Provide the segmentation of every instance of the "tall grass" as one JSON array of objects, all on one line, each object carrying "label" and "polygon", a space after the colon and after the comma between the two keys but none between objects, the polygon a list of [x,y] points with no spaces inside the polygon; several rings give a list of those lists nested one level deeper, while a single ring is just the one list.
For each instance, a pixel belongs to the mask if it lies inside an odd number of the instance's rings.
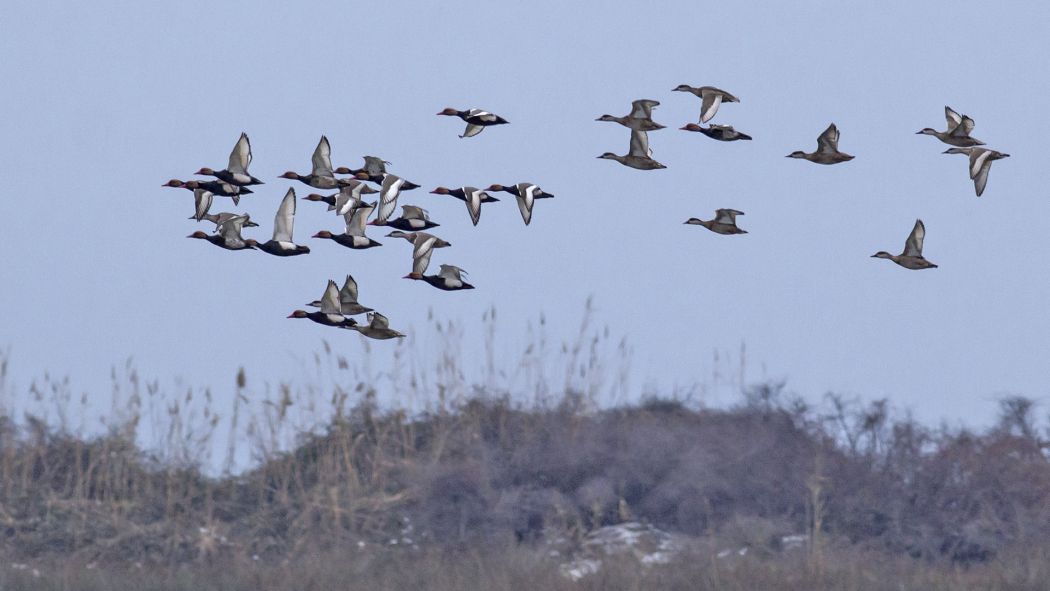
[{"label": "tall grass", "polygon": [[[173,391],[140,378],[130,362],[114,372],[110,408],[100,431],[85,423],[87,399],[73,396],[68,380],[45,377],[17,393],[8,377],[9,352],[0,355],[0,588],[166,589],[313,588],[520,588],[526,580],[545,588],[811,589],[822,585],[858,589],[1036,588],[1050,577],[1050,472],[1044,442],[1046,430],[1025,398],[1006,398],[998,425],[981,433],[923,426],[881,401],[865,404],[833,396],[813,407],[774,382],[748,387],[734,407],[707,408],[693,400],[658,398],[630,402],[628,344],[591,325],[589,304],[576,340],[552,346],[543,319],[529,327],[531,340],[516,356],[516,368],[497,363],[496,310],[485,311],[484,355],[464,355],[464,334],[459,324],[435,320],[420,343],[434,358],[404,344],[394,350],[389,372],[377,374],[368,353],[349,360],[324,343],[314,359],[314,384],[259,384],[239,369],[221,396],[187,387]],[[591,530],[635,518],[692,537],[697,544],[670,566],[648,568],[612,560],[599,574],[574,584],[560,578],[548,544],[554,538],[579,540]],[[781,537],[804,532],[810,544],[804,556],[782,550]],[[716,555],[723,548],[749,548],[744,559],[721,560]],[[29,398],[37,412],[15,417],[13,400]],[[379,404],[393,392],[400,404]]]}]

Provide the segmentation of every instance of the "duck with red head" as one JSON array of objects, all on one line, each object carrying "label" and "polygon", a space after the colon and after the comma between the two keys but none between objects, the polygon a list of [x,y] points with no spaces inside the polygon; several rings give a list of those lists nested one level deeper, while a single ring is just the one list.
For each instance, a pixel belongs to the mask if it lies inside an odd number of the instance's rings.
[{"label": "duck with red head", "polygon": [[345,317],[341,311],[340,296],[339,290],[334,281],[329,279],[325,292],[320,301],[320,310],[315,312],[307,312],[303,310],[295,310],[287,317],[300,319],[306,318],[323,325],[349,329],[358,324],[355,320]]},{"label": "duck with red head", "polygon": [[242,186],[264,184],[260,180],[250,175],[247,170],[252,158],[250,142],[246,133],[242,133],[230,155],[227,169],[217,171],[204,166],[195,173],[199,175],[214,176],[220,180],[236,186]]},{"label": "duck with red head", "polygon": [[429,284],[434,287],[444,291],[455,291],[471,289],[475,289],[475,287],[463,280],[462,275],[466,274],[466,271],[458,267],[451,265],[440,265],[439,273],[435,275],[426,275],[421,272],[414,271],[405,276],[406,279],[421,280]]},{"label": "duck with red head", "polygon": [[301,175],[293,171],[287,171],[278,177],[293,180],[297,180],[317,189],[336,189],[348,184],[348,180],[335,178],[331,162],[331,149],[330,144],[326,136],[322,136],[312,156],[312,172],[308,175]]},{"label": "duck with red head", "polygon": [[430,192],[432,194],[445,195],[449,195],[461,200],[465,203],[473,224],[475,227],[479,223],[482,203],[498,202],[498,199],[475,187],[466,186],[455,189],[450,189],[443,187],[439,187]]},{"label": "duck with red head", "polygon": [[751,136],[735,130],[732,126],[724,125],[711,124],[706,128],[694,123],[689,123],[682,127],[681,130],[701,133],[712,139],[723,141],[752,140]]},{"label": "duck with red head", "polygon": [[509,193],[515,196],[518,204],[519,210],[526,225],[530,224],[535,199],[551,198],[555,195],[546,192],[536,185],[531,183],[524,182],[519,184],[505,186],[500,184],[493,184],[485,191],[501,191]]},{"label": "duck with red head", "polygon": [[436,114],[442,116],[454,116],[458,117],[467,123],[464,134],[458,137],[462,138],[477,136],[485,127],[510,123],[498,115],[479,109],[471,109],[462,111],[449,107]]}]

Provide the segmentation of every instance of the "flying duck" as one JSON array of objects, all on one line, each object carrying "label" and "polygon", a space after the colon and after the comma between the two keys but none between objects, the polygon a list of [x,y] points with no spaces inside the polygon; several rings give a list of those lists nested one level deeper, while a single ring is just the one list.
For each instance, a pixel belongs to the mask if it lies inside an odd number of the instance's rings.
[{"label": "flying duck", "polygon": [[[380,192],[379,210],[375,221],[380,225],[385,224],[396,208],[396,203],[399,195],[402,190],[418,189],[419,185],[409,182],[395,175],[384,173],[382,177]],[[368,178],[367,172],[361,172],[356,174],[356,178],[364,180]]]},{"label": "flying duck", "polygon": [[351,169],[347,167],[340,167],[333,171],[337,174],[345,174],[356,175],[360,173],[366,173],[369,181],[381,184],[383,175],[386,173],[386,166],[392,164],[376,156],[363,156],[365,163],[361,168],[355,169]]},{"label": "flying duck", "polygon": [[923,257],[922,252],[925,230],[924,225],[921,219],[917,219],[913,229],[906,241],[903,253],[899,255],[893,255],[884,251],[879,251],[871,257],[888,259],[905,268],[915,270],[934,268],[938,266],[930,262]]},{"label": "flying duck", "polygon": [[[371,311],[373,310],[358,303],[358,285],[352,276],[348,274],[341,289],[339,291],[339,309],[342,314],[348,316],[357,315]],[[320,308],[322,304],[321,300],[316,300],[307,304],[307,306]]]},{"label": "flying duck", "polygon": [[945,115],[947,123],[947,128],[943,133],[930,128],[925,128],[915,133],[933,136],[950,145],[961,147],[972,147],[982,145],[985,143],[970,136],[975,126],[973,119],[965,115],[961,115],[949,107],[945,105]]},{"label": "flying duck", "polygon": [[479,189],[474,187],[465,186],[460,188],[450,190],[444,187],[439,187],[432,191],[431,194],[450,195],[465,202],[473,224],[475,227],[479,223],[482,203],[498,202],[498,199]]},{"label": "flying duck", "polygon": [[383,225],[405,231],[423,230],[432,228],[440,225],[430,220],[427,211],[419,207],[411,205],[402,205],[402,217],[387,221],[381,224],[376,220],[369,222],[369,225]]},{"label": "flying duck", "polygon": [[230,155],[228,165],[225,170],[216,171],[207,167],[203,167],[194,174],[213,176],[224,182],[239,186],[264,184],[262,181],[250,175],[247,170],[252,158],[251,146],[247,134],[242,132]]},{"label": "flying duck", "polygon": [[485,127],[490,126],[509,123],[506,120],[499,116],[480,109],[471,109],[466,111],[462,111],[452,108],[446,108],[436,115],[457,116],[467,123],[464,134],[459,136],[461,138],[472,137],[479,134]]},{"label": "flying duck", "polygon": [[257,227],[258,225],[250,219],[249,214],[239,214],[224,212],[213,214],[209,213],[213,198],[213,194],[203,189],[198,188],[193,190],[195,202],[195,215],[189,218],[197,221],[208,220],[216,225],[216,231],[224,223],[230,219],[242,215],[247,218],[242,227]]},{"label": "flying duck", "polygon": [[389,323],[387,318],[378,312],[370,312],[367,317],[369,325],[358,325],[351,328],[357,331],[366,337],[379,340],[385,340],[407,336],[395,330],[389,328]]},{"label": "flying duck", "polygon": [[295,193],[293,188],[289,188],[279,207],[275,216],[273,236],[269,241],[259,244],[257,248],[272,255],[284,257],[307,254],[311,251],[308,246],[294,244],[292,236],[295,212],[296,208]]},{"label": "flying duck", "polygon": [[511,194],[515,196],[522,217],[526,226],[530,223],[535,199],[552,198],[555,196],[546,192],[536,185],[531,183],[524,182],[513,185],[507,185],[493,184],[485,191],[503,191]]},{"label": "flying duck", "polygon": [[422,280],[434,287],[446,291],[455,291],[467,289],[474,289],[474,286],[463,280],[462,276],[467,271],[455,266],[442,264],[437,275],[424,275],[422,272],[418,273],[414,272],[404,277],[415,280]]},{"label": "flying duck", "polygon": [[702,99],[700,123],[706,123],[714,117],[723,102],[739,102],[739,99],[733,95],[723,90],[711,86],[693,87],[685,84],[681,84],[672,91],[679,91],[688,92]]},{"label": "flying duck", "polygon": [[969,157],[969,169],[970,177],[974,182],[976,194],[979,198],[983,193],[987,182],[992,161],[1009,157],[1011,155],[994,150],[976,147],[969,147],[965,148],[951,148],[942,153],[949,154],[967,154]]},{"label": "flying duck", "polygon": [[346,317],[341,313],[340,293],[334,281],[329,280],[324,294],[319,303],[320,311],[309,313],[303,310],[295,310],[287,318],[307,318],[317,323],[329,326],[349,329],[357,325],[356,321]]},{"label": "flying duck", "polygon": [[712,124],[705,128],[695,123],[690,123],[680,128],[682,130],[701,133],[710,138],[721,141],[752,140],[751,136],[735,130],[732,126]]},{"label": "flying duck", "polygon": [[628,115],[624,117],[617,117],[610,115],[603,115],[595,121],[617,122],[624,126],[637,131],[653,131],[665,128],[665,126],[654,122],[651,118],[651,110],[660,104],[658,101],[647,99],[640,99],[632,102],[632,112]]},{"label": "flying duck", "polygon": [[340,192],[336,194],[326,196],[312,193],[301,199],[317,202],[324,202],[328,204],[328,211],[336,210],[338,215],[344,215],[348,207],[355,207],[362,203],[361,195],[378,193],[379,191],[358,180],[350,180],[344,186],[340,187]]},{"label": "flying duck", "polygon": [[215,195],[230,197],[233,199],[235,205],[239,204],[240,196],[253,193],[250,189],[220,181],[205,181],[191,180],[186,182],[176,179],[171,179],[161,187],[166,187],[183,188],[192,191],[198,189],[203,189]]},{"label": "flying duck", "polygon": [[187,237],[192,238],[203,239],[217,246],[230,250],[238,250],[253,249],[259,244],[253,239],[244,239],[241,235],[241,231],[244,224],[247,220],[247,216],[237,216],[228,220],[219,226],[218,231],[218,235],[210,235],[200,231],[196,231]]},{"label": "flying duck", "polygon": [[382,244],[365,236],[366,220],[375,207],[374,203],[354,208],[346,213],[344,217],[346,224],[345,233],[334,235],[328,231],[320,231],[312,237],[316,238],[329,239],[349,248],[361,250],[371,248]]},{"label": "flying duck", "polygon": [[651,158],[652,152],[649,146],[647,132],[644,131],[632,130],[631,135],[629,151],[627,155],[619,156],[609,151],[597,157],[600,159],[610,159],[632,168],[643,170],[665,169],[667,167]]},{"label": "flying duck", "polygon": [[739,234],[746,234],[747,231],[739,228],[736,224],[736,216],[740,215],[744,215],[744,212],[732,209],[716,209],[714,220],[701,220],[697,218],[691,218],[683,223],[691,225],[699,225],[704,227],[715,233],[726,235]]},{"label": "flying duck", "polygon": [[312,171],[310,175],[304,176],[292,171],[285,172],[279,178],[298,180],[316,189],[336,189],[348,184],[347,179],[337,179],[334,175],[331,162],[331,149],[329,141],[326,136],[322,136],[312,156]]},{"label": "flying duck", "polygon": [[794,151],[786,157],[804,159],[815,163],[829,165],[852,160],[854,156],[838,151],[838,146],[839,132],[835,124],[831,123],[827,129],[818,137],[818,150],[812,153],[806,153],[802,151]]}]

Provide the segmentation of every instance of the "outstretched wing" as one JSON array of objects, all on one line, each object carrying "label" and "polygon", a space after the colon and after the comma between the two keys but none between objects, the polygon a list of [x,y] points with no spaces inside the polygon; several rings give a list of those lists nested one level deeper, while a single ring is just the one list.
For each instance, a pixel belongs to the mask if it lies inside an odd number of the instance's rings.
[{"label": "outstretched wing", "polygon": [[341,307],[339,297],[339,290],[336,284],[333,280],[329,280],[325,292],[321,299],[320,309],[323,314],[333,314],[337,315],[341,314]]},{"label": "outstretched wing", "polygon": [[917,219],[914,227],[911,233],[907,239],[904,247],[903,256],[918,257],[922,257],[923,244],[925,233],[924,225],[921,219]]},{"label": "outstretched wing", "polygon": [[372,156],[364,156],[363,158],[365,162],[364,169],[370,176],[378,176],[383,174],[386,172],[385,165],[391,164],[378,157]]},{"label": "outstretched wing", "polygon": [[358,206],[352,209],[343,216],[346,222],[346,234],[352,236],[357,236],[364,237],[367,220],[375,206],[375,203]]},{"label": "outstretched wing", "polygon": [[229,162],[227,168],[228,171],[235,174],[247,174],[247,170],[252,158],[250,143],[247,134],[242,132],[230,155]]},{"label": "outstretched wing", "polygon": [[476,136],[484,130],[484,126],[468,123],[463,134],[459,137],[466,138]]},{"label": "outstretched wing", "polygon": [[426,210],[417,206],[409,205],[402,205],[402,218],[407,219],[429,220],[428,213]]},{"label": "outstretched wing", "polygon": [[964,115],[961,120],[961,121],[955,128],[950,131],[950,135],[957,137],[968,137],[972,132],[975,127],[975,123],[973,119]]},{"label": "outstretched wing", "polygon": [[706,123],[712,119],[718,111],[723,99],[723,95],[719,92],[703,92],[700,123]]},{"label": "outstretched wing", "polygon": [[827,129],[817,138],[818,146],[818,152],[834,153],[838,151],[837,146],[840,134],[835,124],[831,123]]},{"label": "outstretched wing", "polygon": [[436,237],[427,233],[419,232],[413,242],[413,268],[412,273],[419,275],[423,275],[429,265],[433,249],[437,241]]},{"label": "outstretched wing", "polygon": [[198,188],[193,190],[195,202],[195,216],[196,221],[200,221],[204,216],[208,214],[213,198],[213,194],[207,190]]},{"label": "outstretched wing", "polygon": [[632,110],[628,117],[638,119],[651,119],[652,115],[652,109],[661,104],[657,101],[648,99],[640,99],[632,102]]},{"label": "outstretched wing", "polygon": [[404,179],[388,173],[384,178],[381,186],[381,190],[377,220],[378,223],[385,223],[393,213],[396,208],[396,204],[401,188],[405,183]]},{"label": "outstretched wing", "polygon": [[462,275],[467,273],[466,271],[456,266],[452,265],[442,264],[439,268],[438,276],[448,279],[462,282]]},{"label": "outstretched wing", "polygon": [[278,209],[275,218],[274,225],[273,240],[277,242],[283,242],[292,243],[292,239],[294,216],[296,209],[296,202],[295,193],[293,188],[289,188]]},{"label": "outstretched wing", "polygon": [[644,157],[646,158],[651,157],[652,153],[649,144],[647,132],[644,131],[632,130],[631,134],[629,152],[630,156]]},{"label": "outstretched wing", "polygon": [[720,224],[735,225],[736,223],[735,219],[737,215],[744,215],[744,213],[740,211],[732,209],[718,209],[715,213],[715,218],[714,222]]},{"label": "outstretched wing", "polygon": [[349,274],[347,274],[346,279],[340,291],[340,301],[343,303],[356,303],[358,299],[358,286],[353,277]]},{"label": "outstretched wing", "polygon": [[947,131],[951,132],[962,123],[962,116],[948,106],[945,106],[945,115],[947,126]]},{"label": "outstretched wing", "polygon": [[389,328],[389,321],[385,316],[377,312],[372,312],[367,315],[370,327],[377,329],[384,329]]},{"label": "outstretched wing", "polygon": [[312,156],[312,174],[317,176],[334,177],[331,160],[331,150],[329,141],[326,136],[322,136]]}]

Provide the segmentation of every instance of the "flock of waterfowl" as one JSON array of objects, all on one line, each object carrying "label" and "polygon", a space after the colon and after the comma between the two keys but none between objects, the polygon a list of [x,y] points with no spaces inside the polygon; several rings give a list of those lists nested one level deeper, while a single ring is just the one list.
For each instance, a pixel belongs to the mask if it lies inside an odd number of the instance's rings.
[{"label": "flock of waterfowl", "polygon": [[[337,235],[323,229],[312,236],[355,250],[365,250],[382,244],[365,234],[368,226],[386,226],[394,230],[386,236],[406,239],[413,247],[411,272],[404,278],[422,281],[445,292],[475,288],[463,278],[467,271],[450,264],[441,264],[437,274],[426,275],[434,249],[448,247],[451,243],[425,231],[438,226],[420,206],[403,204],[401,217],[392,218],[401,192],[416,189],[421,186],[386,171],[389,162],[375,156],[365,156],[362,168],[332,167],[330,141],[323,135],[312,155],[312,170],[307,176],[290,171],[278,177],[299,181],[315,189],[339,191],[330,195],[311,193],[303,200],[326,203],[329,210],[344,218],[345,231]],[[286,257],[310,254],[310,247],[294,243],[293,233],[296,199],[294,187],[288,189],[276,212],[272,238],[264,243],[241,235],[244,229],[258,226],[249,215],[226,212],[210,213],[215,196],[231,197],[236,206],[242,196],[253,192],[249,187],[264,183],[247,172],[253,156],[248,135],[243,132],[231,152],[227,168],[219,171],[204,167],[194,174],[216,177],[209,181],[172,179],[162,186],[192,190],[195,202],[195,213],[190,219],[214,223],[214,233],[195,231],[188,237],[205,240],[227,250],[259,250],[275,256]],[[320,311],[294,310],[288,318],[306,318],[323,325],[353,330],[373,339],[391,339],[406,336],[390,328],[387,317],[358,303],[358,284],[348,274],[341,289],[330,279],[322,297],[308,304]],[[530,224],[535,200],[554,197],[533,183],[523,182],[512,185],[493,184],[484,190],[469,186],[455,188],[437,187],[432,194],[453,196],[465,203],[473,225],[479,224],[482,204],[500,201],[488,192],[506,192],[514,195],[525,224]],[[462,137],[474,137],[488,126],[509,123],[500,116],[477,109],[463,111],[447,108],[437,115],[458,116],[468,124]],[[361,325],[350,316],[367,314],[368,325]],[[368,204],[363,196],[378,193],[378,200]],[[378,184],[377,190],[366,183]]]},{"label": "flock of waterfowl", "polygon": [[[422,207],[402,204],[400,217],[392,218],[401,193],[421,186],[386,171],[389,162],[375,156],[365,156],[362,168],[332,167],[330,142],[323,135],[312,155],[312,171],[306,176],[289,170],[278,178],[300,181],[314,189],[339,191],[332,195],[309,194],[302,199],[322,203],[345,221],[345,232],[338,234],[323,230],[312,235],[358,251],[382,245],[365,233],[369,226],[385,226],[394,229],[386,236],[405,239],[413,246],[411,271],[405,278],[422,281],[447,292],[475,288],[464,280],[465,270],[453,265],[441,263],[438,274],[426,275],[434,249],[449,247],[451,243],[425,231],[438,226]],[[195,231],[188,237],[201,239],[228,250],[258,250],[283,258],[311,253],[309,247],[295,243],[292,236],[296,202],[295,188],[288,189],[276,212],[272,238],[264,243],[241,236],[244,228],[259,226],[246,214],[209,212],[216,196],[230,197],[236,206],[243,195],[253,193],[249,187],[264,183],[247,172],[253,156],[248,136],[242,132],[223,171],[204,167],[194,174],[212,177],[216,180],[171,180],[163,186],[191,189],[195,202],[194,220],[214,223],[214,233]],[[320,311],[294,310],[288,318],[305,318],[327,326],[350,329],[373,339],[391,339],[406,336],[390,328],[387,317],[358,303],[358,284],[348,274],[341,289],[330,279],[321,298],[308,304]],[[941,132],[928,127],[916,133],[930,135],[953,147],[943,153],[969,155],[969,171],[978,197],[983,194],[992,162],[1010,155],[983,147],[984,143],[971,136],[975,121],[945,106],[947,129]],[[666,128],[652,119],[652,110],[661,104],[648,98],[634,101],[627,116],[603,115],[596,120],[618,123],[630,130],[629,152],[622,156],[609,151],[599,156],[642,171],[667,168],[654,159],[647,133]],[[488,192],[506,192],[515,196],[523,221],[529,225],[536,200],[554,196],[532,183],[523,182],[512,185],[493,184],[486,189],[467,186],[456,188],[436,187],[431,194],[452,196],[464,202],[473,225],[479,224],[482,204],[500,201]],[[683,84],[673,90],[695,95],[701,100],[700,125],[691,122],[679,129],[699,133],[721,142],[753,139],[729,125],[709,124],[723,103],[741,102],[735,95],[711,86],[694,87]],[[837,149],[840,133],[834,122],[818,136],[816,152],[795,151],[786,156],[826,165],[847,162],[855,157]],[[922,256],[925,228],[922,220],[917,220],[900,256],[881,251],[872,257],[888,259],[905,268],[917,270],[938,267]],[[479,109],[461,110],[446,108],[437,115],[459,117],[468,125],[460,138],[475,137],[487,127],[509,123],[502,117]],[[722,207],[710,221],[691,217],[685,224],[702,226],[713,232],[725,235],[748,233],[737,226],[736,218],[744,212]],[[350,316],[367,314],[368,325],[361,325]],[[365,202],[365,195],[379,194],[377,201]]]}]

